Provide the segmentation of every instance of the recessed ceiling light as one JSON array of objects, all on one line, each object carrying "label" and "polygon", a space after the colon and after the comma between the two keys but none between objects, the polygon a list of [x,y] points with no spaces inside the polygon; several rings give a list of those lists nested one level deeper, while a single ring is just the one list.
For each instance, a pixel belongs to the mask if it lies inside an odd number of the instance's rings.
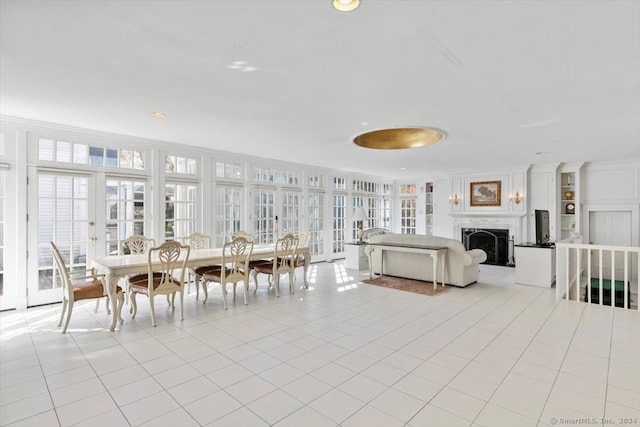
[{"label": "recessed ceiling light", "polygon": [[360,2],[360,0],[333,0],[333,7],[337,10],[343,12],[349,12],[354,10],[359,6]]},{"label": "recessed ceiling light", "polygon": [[363,126],[367,126],[368,124],[369,123],[365,121],[360,124]]},{"label": "recessed ceiling light", "polygon": [[401,167],[400,170],[405,170],[408,168],[404,167]]},{"label": "recessed ceiling light", "polygon": [[168,116],[164,113],[160,112],[152,112],[151,115],[152,117],[159,118],[165,118]]},{"label": "recessed ceiling light", "polygon": [[257,70],[259,68],[251,66],[246,66],[241,69],[242,72],[253,72]]}]

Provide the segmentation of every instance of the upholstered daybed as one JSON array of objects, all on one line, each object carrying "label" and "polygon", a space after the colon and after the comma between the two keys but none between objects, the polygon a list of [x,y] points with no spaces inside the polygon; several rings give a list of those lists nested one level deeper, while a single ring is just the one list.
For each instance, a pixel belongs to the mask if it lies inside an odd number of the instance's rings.
[{"label": "upholstered daybed", "polygon": [[[377,243],[381,244],[430,246],[437,247],[447,247],[445,274],[445,283],[460,287],[464,287],[477,281],[479,276],[479,264],[485,261],[487,256],[483,250],[479,249],[466,250],[461,242],[453,239],[434,236],[397,234],[389,233],[369,237],[368,243],[373,244]],[[426,281],[433,281],[433,267],[431,255],[396,251],[384,251],[383,255],[384,275],[394,276]],[[370,260],[372,272],[380,275],[380,257],[372,256]],[[440,276],[440,268],[438,268],[438,283],[442,280]]]}]

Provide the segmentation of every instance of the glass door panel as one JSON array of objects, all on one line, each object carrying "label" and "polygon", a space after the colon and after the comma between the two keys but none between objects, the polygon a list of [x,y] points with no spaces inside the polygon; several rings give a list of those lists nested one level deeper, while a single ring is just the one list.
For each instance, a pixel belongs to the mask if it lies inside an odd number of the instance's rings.
[{"label": "glass door panel", "polygon": [[332,213],[333,211],[332,226],[332,255],[344,255],[345,234],[346,226],[346,204],[347,196],[340,194],[333,194],[333,206]]},{"label": "glass door panel", "polygon": [[308,230],[310,234],[310,253],[312,258],[320,258],[324,253],[324,234],[323,230],[324,220],[324,206],[325,194],[323,193],[310,192],[308,200]]},{"label": "glass door panel", "polygon": [[29,269],[27,305],[32,306],[62,301],[62,296],[60,280],[57,273],[54,276],[53,261],[49,244],[52,240],[58,247],[68,267],[75,269],[86,269],[95,254],[95,244],[96,240],[94,214],[95,204],[93,176],[68,173],[39,172],[32,168],[29,174],[29,243],[30,251],[28,261]]},{"label": "glass door panel", "polygon": [[253,204],[253,234],[255,244],[270,244],[275,242],[275,236],[277,232],[274,228],[278,225],[274,215],[275,207],[275,191],[270,189],[258,188],[254,188],[252,192]]}]

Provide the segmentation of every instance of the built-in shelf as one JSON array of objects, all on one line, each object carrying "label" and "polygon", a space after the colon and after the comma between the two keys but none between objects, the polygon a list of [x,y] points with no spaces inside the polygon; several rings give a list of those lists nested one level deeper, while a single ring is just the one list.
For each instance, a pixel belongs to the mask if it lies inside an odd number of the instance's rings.
[{"label": "built-in shelf", "polygon": [[434,205],[433,201],[434,187],[433,182],[426,182],[425,187],[425,235],[433,235],[433,219]]},{"label": "built-in shelf", "polygon": [[573,234],[579,232],[580,228],[580,218],[579,211],[580,207],[579,200],[579,184],[578,179],[580,175],[575,172],[564,172],[560,174],[560,185],[559,190],[560,202],[558,215],[560,219],[560,233],[555,240],[563,240],[568,238]]}]

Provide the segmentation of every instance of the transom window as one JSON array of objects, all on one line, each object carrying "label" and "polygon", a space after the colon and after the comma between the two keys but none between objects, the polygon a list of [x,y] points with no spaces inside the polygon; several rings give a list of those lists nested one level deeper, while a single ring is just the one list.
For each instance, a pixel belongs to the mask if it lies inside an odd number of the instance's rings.
[{"label": "transom window", "polygon": [[400,187],[400,194],[406,195],[411,194],[416,194],[416,184],[401,184]]},{"label": "transom window", "polygon": [[180,156],[168,155],[165,158],[165,171],[168,173],[172,173],[192,175],[197,175],[197,160],[193,158],[184,157]]},{"label": "transom window", "polygon": [[253,182],[272,183],[290,186],[300,186],[300,174],[297,172],[268,168],[256,167],[253,171]]},{"label": "transom window", "polygon": [[242,166],[239,164],[224,162],[216,162],[215,164],[216,178],[225,179],[238,180],[242,179]]},{"label": "transom window", "polygon": [[49,161],[65,163],[81,164],[114,168],[127,169],[144,170],[144,153],[139,151],[133,150],[113,148],[107,148],[100,146],[52,139],[40,138],[38,141],[38,159],[44,161]]},{"label": "transom window", "polygon": [[379,184],[374,182],[362,180],[353,180],[353,191],[360,192],[379,193]]},{"label": "transom window", "polygon": [[345,190],[347,189],[346,178],[334,177],[333,182],[333,188],[337,190]]},{"label": "transom window", "polygon": [[324,183],[323,176],[319,175],[315,175],[313,176],[309,176],[308,179],[308,187],[311,188],[322,188]]}]

